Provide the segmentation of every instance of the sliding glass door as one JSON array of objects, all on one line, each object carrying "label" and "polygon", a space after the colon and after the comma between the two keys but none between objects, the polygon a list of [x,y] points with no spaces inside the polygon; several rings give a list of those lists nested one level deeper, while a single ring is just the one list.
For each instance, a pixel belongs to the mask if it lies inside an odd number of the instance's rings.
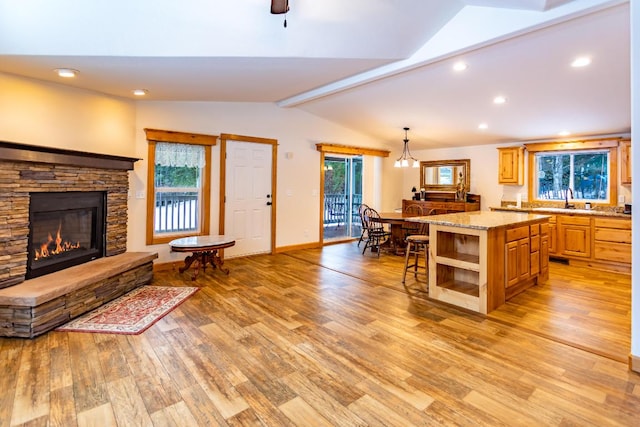
[{"label": "sliding glass door", "polygon": [[332,154],[324,156],[324,194],[323,231],[324,241],[343,240],[361,236],[361,225],[357,210],[362,201],[362,156],[352,156]]}]

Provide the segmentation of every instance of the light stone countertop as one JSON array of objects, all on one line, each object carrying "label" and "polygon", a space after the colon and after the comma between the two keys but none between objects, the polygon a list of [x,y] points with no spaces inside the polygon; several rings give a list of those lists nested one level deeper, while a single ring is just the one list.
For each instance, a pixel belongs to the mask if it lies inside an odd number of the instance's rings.
[{"label": "light stone countertop", "polygon": [[586,209],[559,208],[553,207],[525,207],[519,208],[515,206],[505,206],[503,207],[491,207],[490,209],[493,211],[518,212],[526,212],[548,214],[576,215],[595,216],[599,216],[621,218],[631,219],[631,215],[613,211],[609,211],[593,209],[588,210]]},{"label": "light stone countertop", "polygon": [[462,212],[456,213],[415,217],[405,219],[408,221],[419,222],[438,225],[443,225],[463,228],[487,230],[489,229],[530,222],[549,218],[549,215],[528,213],[523,211],[518,212],[480,211],[471,211],[469,212]]}]

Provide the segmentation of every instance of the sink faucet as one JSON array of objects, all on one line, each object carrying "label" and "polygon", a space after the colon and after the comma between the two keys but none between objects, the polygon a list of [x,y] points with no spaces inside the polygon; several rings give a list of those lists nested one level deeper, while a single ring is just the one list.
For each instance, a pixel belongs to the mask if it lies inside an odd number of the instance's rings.
[{"label": "sink faucet", "polygon": [[569,193],[571,193],[571,197],[573,200],[573,190],[569,187],[568,186],[565,192],[565,209],[569,208],[573,208],[574,206],[573,204],[569,204],[568,199],[569,201]]}]

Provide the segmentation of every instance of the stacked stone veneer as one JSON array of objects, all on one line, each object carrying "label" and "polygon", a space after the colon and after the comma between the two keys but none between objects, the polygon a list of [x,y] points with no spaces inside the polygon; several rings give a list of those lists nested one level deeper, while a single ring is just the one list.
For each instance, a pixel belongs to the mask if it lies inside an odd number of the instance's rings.
[{"label": "stacked stone veneer", "polygon": [[100,191],[106,191],[106,257],[126,252],[127,232],[127,214],[128,170],[104,169],[88,167],[14,161],[4,161],[0,159],[0,288],[15,285],[25,280],[27,264],[27,250],[29,226],[29,205],[31,192]]}]

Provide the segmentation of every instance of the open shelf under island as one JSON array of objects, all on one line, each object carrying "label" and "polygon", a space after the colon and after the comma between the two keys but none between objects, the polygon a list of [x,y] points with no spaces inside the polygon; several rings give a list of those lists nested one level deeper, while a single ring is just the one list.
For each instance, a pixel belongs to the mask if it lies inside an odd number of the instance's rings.
[{"label": "open shelf under island", "polygon": [[429,298],[441,301],[485,314],[505,303],[509,298],[538,283],[548,279],[549,245],[549,215],[507,212],[472,211],[412,218],[412,221],[428,223],[430,240],[429,257]]}]

